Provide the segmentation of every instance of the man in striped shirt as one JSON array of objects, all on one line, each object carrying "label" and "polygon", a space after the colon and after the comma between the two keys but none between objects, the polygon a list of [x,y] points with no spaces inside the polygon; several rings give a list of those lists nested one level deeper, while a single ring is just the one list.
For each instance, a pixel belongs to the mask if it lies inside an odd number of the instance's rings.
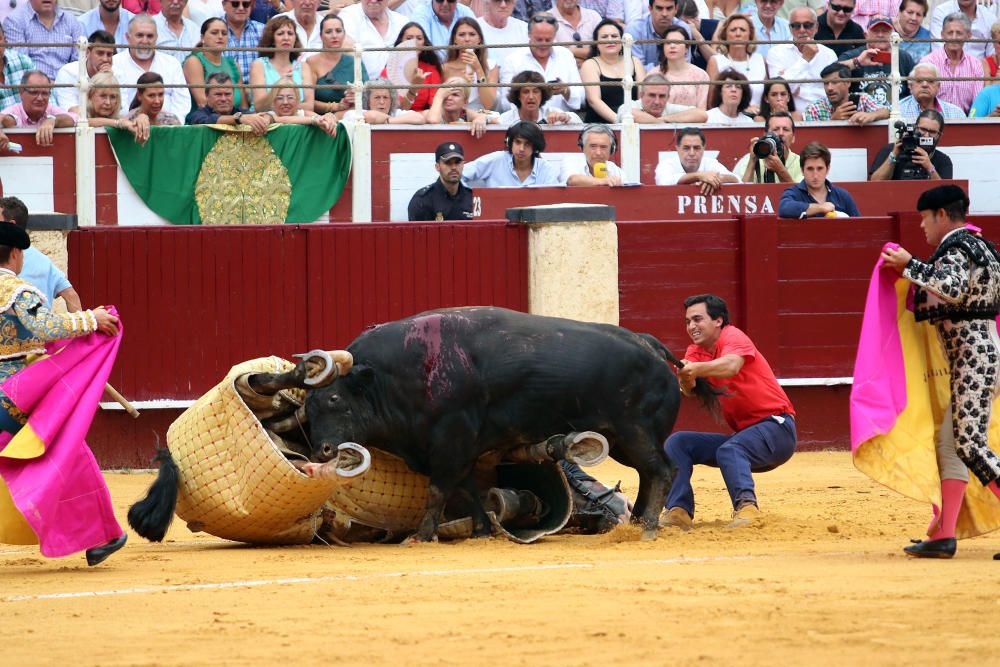
[{"label": "man in striped shirt", "polygon": [[[30,57],[13,49],[9,49],[5,47],[6,42],[2,28],[0,26],[0,83],[7,84],[14,86],[19,85],[23,76],[26,72],[36,69]],[[15,86],[11,88],[0,88],[0,109],[17,104],[19,100],[18,90]]]},{"label": "man in striped shirt", "polygon": [[[966,15],[957,12],[947,16],[944,20],[941,35],[946,41],[942,47],[933,50],[920,61],[933,64],[939,69],[940,77],[947,79],[941,83],[939,95],[941,99],[956,105],[967,113],[974,99],[983,86],[984,73],[981,61],[965,52],[963,43],[971,37],[971,23]],[[952,77],[970,77],[977,80],[946,80]]]},{"label": "man in striped shirt", "polygon": [[74,16],[57,7],[55,0],[31,0],[19,6],[3,22],[4,31],[10,43],[66,44],[58,47],[26,47],[23,52],[31,57],[37,68],[43,72],[51,79],[64,64],[77,60],[77,52],[76,41],[85,35],[83,27]]},{"label": "man in striped shirt", "polygon": [[912,69],[909,87],[911,95],[900,100],[900,115],[908,121],[914,121],[922,111],[930,109],[938,111],[946,119],[963,118],[967,116],[960,107],[938,98],[938,94],[940,89],[939,72],[934,63],[920,62]]},{"label": "man in striped shirt", "polygon": [[[227,46],[231,48],[257,49],[263,30],[264,24],[249,19],[255,0],[224,0],[223,4],[224,14],[224,19],[228,29],[228,39]],[[254,51],[226,51],[224,55],[233,58],[236,62],[241,72],[243,79],[243,83],[247,83],[251,64],[258,56],[258,52]]]}]

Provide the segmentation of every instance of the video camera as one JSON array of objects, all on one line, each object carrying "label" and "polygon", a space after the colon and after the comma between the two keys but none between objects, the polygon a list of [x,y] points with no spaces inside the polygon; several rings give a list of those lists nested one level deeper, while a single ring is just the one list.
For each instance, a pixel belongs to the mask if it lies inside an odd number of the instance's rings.
[{"label": "video camera", "polygon": [[914,152],[917,147],[922,148],[929,154],[933,151],[935,144],[934,138],[920,135],[916,131],[915,125],[906,123],[902,121],[896,121],[894,127],[897,133],[897,139],[901,145],[900,153],[898,157],[898,162],[900,166],[900,173],[899,180],[924,180],[930,177],[926,169],[913,163]]}]

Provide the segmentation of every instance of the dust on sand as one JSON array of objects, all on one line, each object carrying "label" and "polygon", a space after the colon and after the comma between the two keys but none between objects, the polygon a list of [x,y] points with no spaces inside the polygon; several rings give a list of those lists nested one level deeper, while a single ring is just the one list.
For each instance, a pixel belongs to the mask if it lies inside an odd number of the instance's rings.
[{"label": "dust on sand", "polygon": [[[190,532],[177,520],[163,544],[149,544],[132,534],[126,548],[97,568],[86,568],[82,555],[58,560],[42,559],[34,547],[0,547],[0,605],[5,633],[3,665],[232,665],[284,663],[291,665],[514,665],[855,664],[944,664],[969,658],[993,664],[1000,649],[996,628],[1000,567],[990,559],[1000,543],[994,535],[963,541],[953,561],[912,560],[900,551],[910,537],[919,537],[930,518],[929,508],[882,488],[854,470],[847,452],[803,453],[778,470],[758,476],[758,493],[766,518],[762,525],[728,530],[731,508],[717,469],[698,469],[694,481],[699,505],[693,531],[663,530],[656,542],[639,542],[637,529],[628,527],[603,536],[557,536],[526,547],[494,539],[400,547],[396,545],[249,547]],[[151,482],[149,473],[107,475],[120,516]],[[612,483],[620,478],[633,496],[638,482],[633,471],[610,462],[597,468],[597,477]]]}]

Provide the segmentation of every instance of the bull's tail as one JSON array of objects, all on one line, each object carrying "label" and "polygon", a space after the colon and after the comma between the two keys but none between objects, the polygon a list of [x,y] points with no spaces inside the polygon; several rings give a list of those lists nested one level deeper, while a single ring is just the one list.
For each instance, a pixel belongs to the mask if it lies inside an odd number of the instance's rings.
[{"label": "bull's tail", "polygon": [[[695,382],[693,392],[700,401],[705,409],[709,412],[716,421],[722,422],[722,412],[718,396],[725,394],[724,390],[715,387],[704,378],[698,377]],[[684,366],[684,362],[676,357],[673,353],[656,338],[650,334],[641,333],[640,336],[653,347],[653,349],[678,370]]]},{"label": "bull's tail", "polygon": [[176,506],[178,492],[179,470],[167,448],[160,448],[154,460],[160,462],[159,474],[144,498],[131,506],[128,512],[128,523],[139,535],[150,541],[161,542],[171,524]]}]

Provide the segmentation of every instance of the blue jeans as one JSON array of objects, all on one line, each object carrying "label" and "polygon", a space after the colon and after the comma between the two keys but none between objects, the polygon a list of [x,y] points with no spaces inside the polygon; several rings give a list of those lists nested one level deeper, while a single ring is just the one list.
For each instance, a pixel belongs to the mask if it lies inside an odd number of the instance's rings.
[{"label": "blue jeans", "polygon": [[748,502],[757,503],[751,472],[764,472],[775,468],[790,459],[795,450],[797,435],[794,419],[785,413],[781,425],[772,416],[731,435],[695,432],[678,432],[671,435],[664,445],[665,453],[677,467],[677,473],[667,497],[666,508],[679,507],[685,510],[693,517],[695,506],[691,478],[694,464],[709,465],[720,469],[735,509]]}]

